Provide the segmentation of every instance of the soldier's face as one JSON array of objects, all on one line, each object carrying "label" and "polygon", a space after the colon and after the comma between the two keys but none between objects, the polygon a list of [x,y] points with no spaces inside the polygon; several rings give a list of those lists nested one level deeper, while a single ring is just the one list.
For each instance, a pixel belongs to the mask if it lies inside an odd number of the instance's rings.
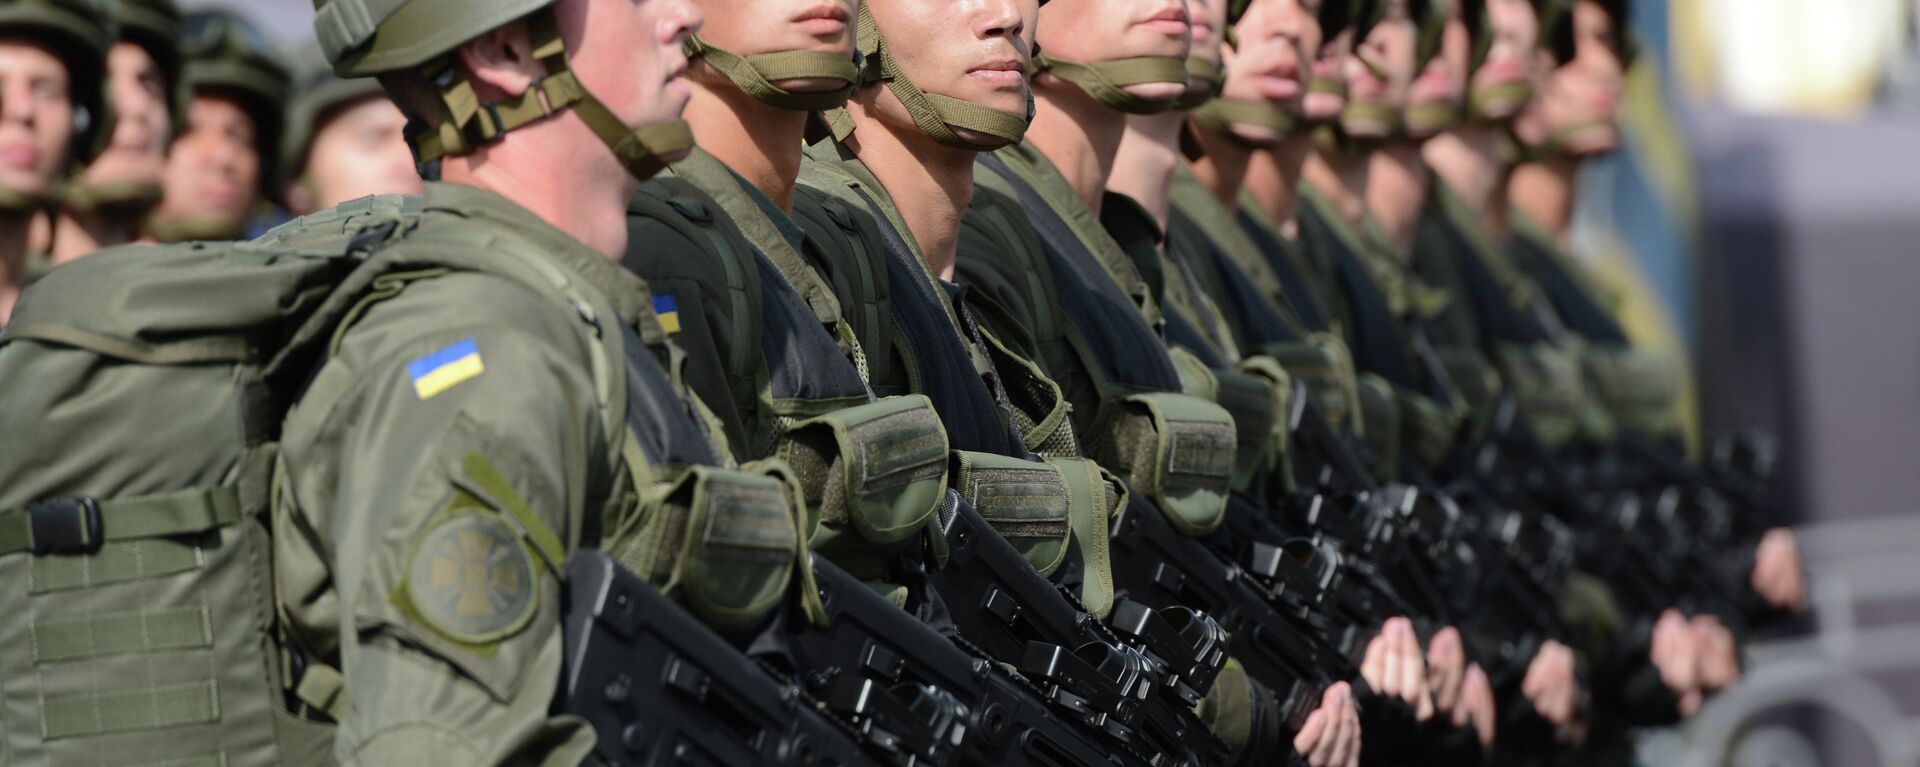
[{"label": "soldier's face", "polygon": [[[1528,81],[1533,57],[1539,42],[1538,18],[1530,0],[1486,0],[1486,10],[1493,37],[1486,59],[1472,75],[1471,88],[1476,93],[1486,92],[1504,86]],[[1506,120],[1517,114],[1525,104],[1516,100],[1478,101],[1477,107],[1485,118]]]},{"label": "soldier's face", "polygon": [[[1343,29],[1325,40],[1313,62],[1312,79],[1323,83],[1328,87],[1310,91],[1304,99],[1304,112],[1308,120],[1315,123],[1323,123],[1335,120],[1346,105],[1345,88],[1347,84],[1346,71],[1350,54],[1352,31]],[[1324,0],[1330,2],[1346,0]]]},{"label": "soldier's face", "polygon": [[565,0],[553,7],[568,49],[570,65],[586,89],[632,129],[678,120],[689,96],[689,86],[683,78],[688,64],[681,48],[686,38],[699,29],[702,19],[701,10],[690,0]]},{"label": "soldier's face", "polygon": [[[741,56],[787,51],[819,51],[852,56],[855,44],[855,22],[858,10],[858,0],[698,0],[705,19],[701,32],[702,39]],[[843,89],[846,83],[826,78],[799,78],[776,81],[783,88],[798,92],[820,92]],[[726,83],[726,77],[703,61],[693,65],[691,77],[704,82]]]},{"label": "soldier's face", "polygon": [[[1191,17],[1185,0],[1053,0],[1041,8],[1037,36],[1042,50],[1065,60],[1088,63],[1143,57],[1186,59],[1191,45]],[[1125,87],[1136,98],[1169,101],[1179,97],[1186,89],[1181,83],[1148,83]]]},{"label": "soldier's face", "polygon": [[171,146],[163,177],[164,196],[152,215],[158,221],[190,220],[219,222],[236,225],[243,223],[256,203],[259,188],[260,159],[257,148],[256,125],[249,112],[235,98],[213,91],[202,91],[192,97],[184,131]]},{"label": "soldier's face", "polygon": [[[1563,65],[1550,68],[1538,93],[1516,125],[1516,132],[1528,143],[1541,144],[1551,137],[1559,150],[1576,155],[1589,155],[1611,150],[1619,143],[1618,116],[1625,71],[1618,54],[1619,31],[1610,15],[1597,3],[1583,0],[1573,6],[1574,59]],[[1552,57],[1542,51],[1542,58],[1551,63]]]},{"label": "soldier's face", "polygon": [[[1356,47],[1347,66],[1349,85],[1349,109],[1342,114],[1342,124],[1349,134],[1362,138],[1387,138],[1395,127],[1380,115],[1398,115],[1404,110],[1415,63],[1417,31],[1404,2],[1392,2],[1382,19]],[[1360,112],[1351,107],[1363,105],[1372,109]]]},{"label": "soldier's face", "polygon": [[384,97],[374,96],[330,110],[321,120],[312,140],[303,182],[311,194],[311,208],[300,212],[331,208],[346,201],[373,194],[419,194],[423,188],[402,131],[406,120],[400,110]]},{"label": "soldier's face", "polygon": [[[1439,50],[1408,87],[1408,108],[1431,107],[1449,110],[1457,109],[1465,98],[1472,43],[1471,34],[1459,10],[1459,0],[1436,0],[1436,12],[1444,12],[1447,16],[1442,32]],[[1408,120],[1408,134],[1415,139],[1428,138],[1435,132],[1434,125]]]},{"label": "soldier's face", "polygon": [[[1235,30],[1237,44],[1226,51],[1225,59],[1228,75],[1224,97],[1240,101],[1263,101],[1296,114],[1302,114],[1311,65],[1320,46],[1320,30],[1315,8],[1296,0],[1254,0]],[[1259,143],[1277,141],[1286,137],[1271,128],[1236,124],[1232,130],[1243,139]]]},{"label": "soldier's face", "polygon": [[[897,66],[923,91],[960,100],[1007,113],[1025,115],[1027,111],[1033,37],[1039,12],[1037,0],[870,0],[870,11]],[[901,135],[914,135],[913,120],[889,88],[865,88],[860,96],[879,120],[904,130]],[[1001,143],[996,139],[961,129],[960,138],[985,145]]]},{"label": "soldier's face", "polygon": [[0,188],[36,197],[51,195],[68,161],[75,126],[68,71],[60,59],[39,44],[13,38],[0,40]]},{"label": "soldier's face", "polygon": [[108,81],[116,119],[110,141],[103,153],[86,169],[82,181],[87,184],[128,183],[159,183],[165,168],[168,144],[171,138],[171,106],[162,70],[144,47],[128,42],[118,42],[111,48],[107,64]]},{"label": "soldier's face", "polygon": [[1217,64],[1222,62],[1223,51],[1229,7],[1229,0],[1188,0],[1190,20],[1191,38],[1188,56]]}]

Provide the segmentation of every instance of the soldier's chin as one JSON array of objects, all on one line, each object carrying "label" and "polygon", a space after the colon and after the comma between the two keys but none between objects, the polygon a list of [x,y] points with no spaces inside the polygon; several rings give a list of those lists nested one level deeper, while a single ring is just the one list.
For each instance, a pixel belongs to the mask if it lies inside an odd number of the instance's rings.
[{"label": "soldier's chin", "polygon": [[975,150],[984,152],[998,149],[1012,143],[1001,137],[970,129],[949,125],[956,138],[968,144]]},{"label": "soldier's chin", "polygon": [[1349,105],[1339,116],[1340,127],[1351,138],[1369,141],[1385,140],[1393,136],[1398,126],[1396,110],[1383,105],[1364,103],[1355,103]]},{"label": "soldier's chin", "polygon": [[1186,93],[1188,85],[1184,83],[1172,83],[1152,82],[1126,86],[1122,89],[1133,97],[1147,101],[1171,103]]},{"label": "soldier's chin", "polygon": [[789,92],[802,93],[826,93],[849,88],[847,81],[831,78],[815,77],[795,78],[773,81],[774,85]]},{"label": "soldier's chin", "polygon": [[1617,148],[1620,141],[1620,132],[1617,126],[1610,124],[1594,124],[1572,130],[1561,136],[1558,143],[1563,152],[1576,156],[1586,156],[1606,153]]},{"label": "soldier's chin", "polygon": [[1532,97],[1532,88],[1526,82],[1509,82],[1478,88],[1471,95],[1471,110],[1475,118],[1487,122],[1500,123],[1510,121],[1518,115]]},{"label": "soldier's chin", "polygon": [[1279,129],[1270,126],[1236,122],[1230,125],[1228,129],[1237,140],[1246,145],[1258,148],[1265,148],[1278,145],[1288,137],[1292,131]]},{"label": "soldier's chin", "polygon": [[1316,124],[1326,124],[1337,119],[1346,105],[1345,98],[1337,94],[1310,92],[1304,99],[1303,112],[1307,121]]}]

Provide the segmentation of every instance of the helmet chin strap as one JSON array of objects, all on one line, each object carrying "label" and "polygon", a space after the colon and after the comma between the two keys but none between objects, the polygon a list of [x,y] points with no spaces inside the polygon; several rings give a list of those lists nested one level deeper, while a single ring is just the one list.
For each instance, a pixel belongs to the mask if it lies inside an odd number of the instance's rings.
[{"label": "helmet chin strap", "polygon": [[47,208],[52,201],[50,197],[29,194],[6,188],[0,186],[0,213],[14,213],[21,214],[33,212]]},{"label": "helmet chin strap", "polygon": [[1100,103],[1110,108],[1131,114],[1147,115],[1160,113],[1175,108],[1176,100],[1154,100],[1141,98],[1125,90],[1129,86],[1156,83],[1172,83],[1184,85],[1189,82],[1188,63],[1181,59],[1161,57],[1143,57],[1084,63],[1063,60],[1040,53],[1035,56],[1036,72],[1045,72],[1069,81]]},{"label": "helmet chin strap", "polygon": [[[924,92],[901,70],[891,56],[868,8],[864,4],[860,11],[857,40],[866,67],[860,84],[884,83],[903,104],[919,129],[930,138],[943,145],[964,149],[988,151],[1022,140],[1031,120],[1032,106],[1030,100],[1027,114],[1022,115],[1001,111],[958,99]],[[844,140],[854,132],[854,122],[845,108],[827,111],[825,115],[835,140]],[[988,143],[973,141],[961,134],[962,130],[989,137]]]},{"label": "helmet chin strap", "polygon": [[500,140],[506,133],[567,109],[579,116],[631,175],[642,180],[651,177],[691,149],[694,144],[691,129],[685,121],[679,120],[632,129],[585,88],[569,65],[567,51],[551,9],[528,16],[536,57],[546,66],[548,73],[521,94],[491,103],[481,103],[470,82],[457,73],[450,56],[432,64],[426,74],[439,90],[444,109],[440,125],[413,138],[416,158],[423,167],[445,157],[470,153],[481,145]]},{"label": "helmet chin strap", "polygon": [[1212,100],[1189,113],[1197,127],[1243,145],[1248,144],[1233,133],[1232,127],[1237,124],[1256,126],[1270,129],[1283,136],[1293,133],[1300,124],[1299,118],[1284,109],[1267,103],[1235,100],[1221,98]]},{"label": "helmet chin strap", "polygon": [[1189,57],[1185,63],[1190,83],[1194,80],[1203,80],[1209,84],[1205,90],[1196,91],[1191,88],[1174,102],[1174,110],[1190,111],[1198,109],[1209,102],[1220,98],[1226,83],[1226,71],[1224,65],[1198,57]]},{"label": "helmet chin strap", "polygon": [[89,184],[71,183],[65,189],[60,199],[61,205],[69,211],[87,213],[105,210],[143,212],[159,202],[164,192],[158,182],[124,181]]},{"label": "helmet chin strap", "polygon": [[[683,46],[689,61],[702,60],[724,75],[748,96],[778,109],[812,112],[838,108],[844,105],[858,86],[861,70],[851,57],[824,51],[789,51],[752,55],[743,57],[712,44],[695,34]],[[821,92],[796,92],[781,87],[776,83],[798,79],[820,79],[843,83],[842,87]]]}]

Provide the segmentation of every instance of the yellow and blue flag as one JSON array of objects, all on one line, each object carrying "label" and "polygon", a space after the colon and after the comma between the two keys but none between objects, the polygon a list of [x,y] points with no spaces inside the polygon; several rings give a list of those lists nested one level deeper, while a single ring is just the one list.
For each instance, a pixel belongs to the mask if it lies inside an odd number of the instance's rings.
[{"label": "yellow and blue flag", "polygon": [[654,293],[652,299],[654,312],[664,332],[671,334],[678,333],[681,328],[676,297],[671,293]]},{"label": "yellow and blue flag", "polygon": [[484,372],[484,365],[474,339],[470,337],[410,363],[406,369],[419,398],[423,400],[431,398],[459,384],[479,376]]}]

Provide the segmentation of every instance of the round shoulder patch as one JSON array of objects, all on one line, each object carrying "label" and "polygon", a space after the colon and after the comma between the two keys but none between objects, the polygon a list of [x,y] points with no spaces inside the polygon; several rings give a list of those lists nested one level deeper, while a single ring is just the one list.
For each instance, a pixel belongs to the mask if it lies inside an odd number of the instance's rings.
[{"label": "round shoulder patch", "polygon": [[483,645],[497,641],[526,626],[534,613],[537,600],[534,563],[511,526],[494,514],[463,514],[438,522],[417,544],[408,566],[407,593],[419,617],[435,630],[458,642]]}]

